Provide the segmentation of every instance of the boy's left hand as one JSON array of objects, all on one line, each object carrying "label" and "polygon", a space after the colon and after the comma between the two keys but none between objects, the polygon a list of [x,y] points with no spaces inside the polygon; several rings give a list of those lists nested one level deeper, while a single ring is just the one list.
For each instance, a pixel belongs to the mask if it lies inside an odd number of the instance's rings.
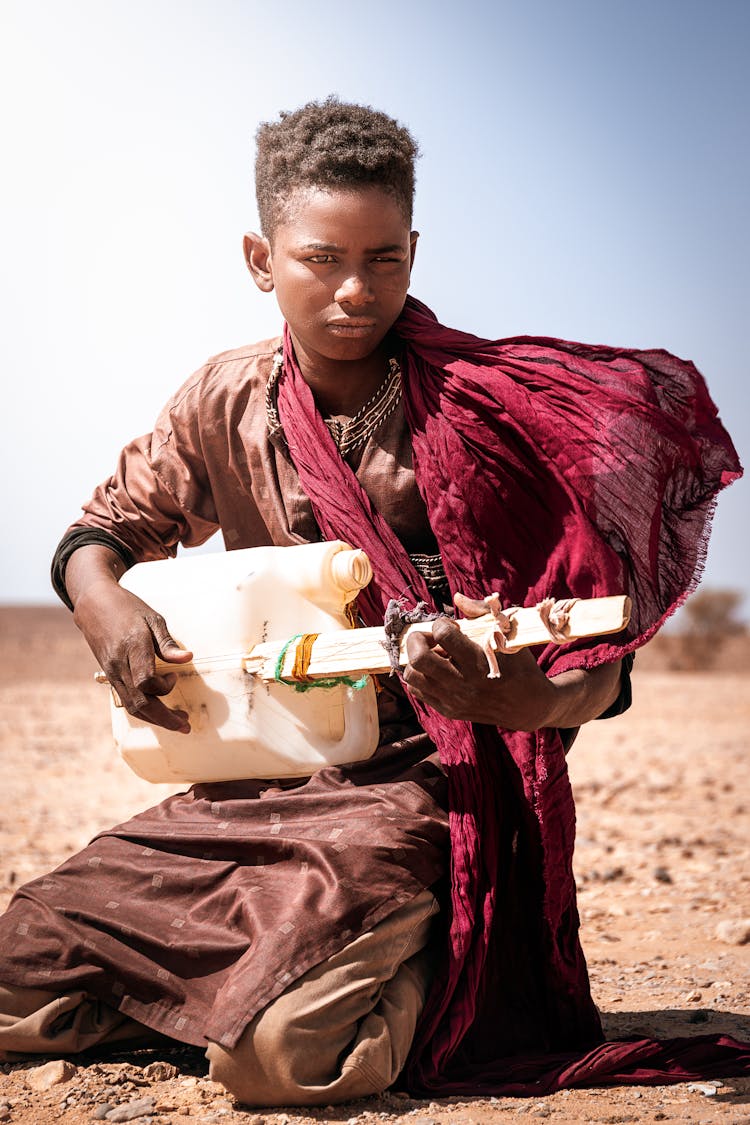
[{"label": "boy's left hand", "polygon": [[410,690],[416,697],[449,718],[490,724],[511,730],[532,731],[550,724],[556,693],[555,686],[540,669],[530,650],[526,649],[512,655],[497,654],[500,678],[488,679],[488,661],[483,649],[466,637],[451,619],[441,618],[434,622],[432,633],[414,632],[407,637],[408,664],[404,671],[404,679]]}]

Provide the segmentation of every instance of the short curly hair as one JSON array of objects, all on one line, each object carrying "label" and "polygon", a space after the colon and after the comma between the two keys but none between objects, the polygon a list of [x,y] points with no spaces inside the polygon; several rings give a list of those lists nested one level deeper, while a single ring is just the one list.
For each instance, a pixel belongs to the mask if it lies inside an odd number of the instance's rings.
[{"label": "short curly hair", "polygon": [[271,238],[279,220],[284,217],[291,192],[300,187],[342,188],[369,186],[382,187],[394,197],[409,222],[412,217],[418,145],[407,129],[387,115],[368,106],[341,102],[335,95],[320,102],[311,102],[292,112],[282,112],[278,121],[261,123],[256,135],[257,151],[255,170],[256,194],[262,233]]}]

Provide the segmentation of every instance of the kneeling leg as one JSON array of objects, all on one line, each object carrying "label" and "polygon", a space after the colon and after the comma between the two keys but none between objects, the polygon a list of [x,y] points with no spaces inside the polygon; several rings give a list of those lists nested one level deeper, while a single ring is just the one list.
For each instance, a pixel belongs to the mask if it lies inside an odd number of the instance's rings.
[{"label": "kneeling leg", "polygon": [[212,1041],[207,1051],[211,1078],[220,1082],[243,1103],[259,1106],[290,1105],[325,1105],[380,1093],[395,1081],[405,1062],[432,975],[432,951],[427,942],[438,907],[432,892],[426,890],[337,953],[308,972],[258,1014],[247,1027],[236,1047],[229,1050]]},{"label": "kneeling leg", "polygon": [[83,991],[65,993],[0,984],[0,1058],[8,1059],[37,1054],[62,1054],[77,1053],[100,1045],[121,1044],[145,1045],[151,1042],[167,1042],[164,1037]]}]

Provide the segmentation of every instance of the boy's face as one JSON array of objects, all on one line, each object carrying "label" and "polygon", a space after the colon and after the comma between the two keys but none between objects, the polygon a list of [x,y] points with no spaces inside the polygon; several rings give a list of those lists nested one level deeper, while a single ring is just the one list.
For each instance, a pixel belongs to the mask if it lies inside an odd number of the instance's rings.
[{"label": "boy's face", "polygon": [[361,360],[375,353],[404,306],[417,237],[412,231],[395,198],[377,186],[360,189],[298,189],[287,202],[286,217],[277,224],[271,244],[257,236],[247,236],[245,247],[249,266],[258,286],[267,291],[274,288],[280,309],[290,327],[299,362],[315,364]]}]

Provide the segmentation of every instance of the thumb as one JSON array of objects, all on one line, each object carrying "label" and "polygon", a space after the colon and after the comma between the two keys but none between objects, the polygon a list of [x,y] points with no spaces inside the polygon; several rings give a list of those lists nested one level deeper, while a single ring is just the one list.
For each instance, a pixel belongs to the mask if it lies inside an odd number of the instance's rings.
[{"label": "thumb", "polygon": [[463,633],[456,622],[448,618],[438,618],[433,624],[432,630],[433,638],[448,657],[460,668],[466,670],[477,663],[477,653],[481,654],[481,649],[469,638]]},{"label": "thumb", "polygon": [[166,662],[182,664],[190,662],[193,658],[193,653],[182,646],[172,637],[168,629],[164,618],[159,615],[155,615],[148,622],[153,637],[155,650],[158,656]]}]

